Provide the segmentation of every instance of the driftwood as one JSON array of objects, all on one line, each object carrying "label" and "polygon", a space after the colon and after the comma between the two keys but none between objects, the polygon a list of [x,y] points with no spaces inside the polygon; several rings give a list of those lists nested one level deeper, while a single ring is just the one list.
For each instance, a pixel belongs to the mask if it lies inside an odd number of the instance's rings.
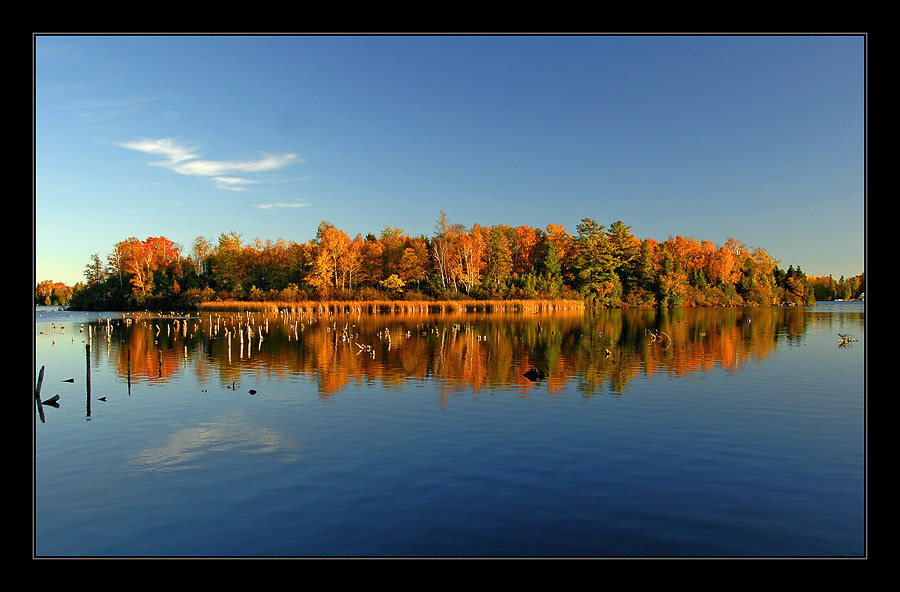
[{"label": "driftwood", "polygon": [[659,330],[654,331],[649,329],[645,329],[645,334],[649,334],[653,342],[660,341],[660,342],[664,341],[663,337],[668,340],[667,347],[672,343],[671,337],[666,333]]},{"label": "driftwood", "polygon": [[846,345],[857,340],[851,337],[850,335],[846,334],[842,334],[838,333],[839,337],[838,344],[841,345]]}]

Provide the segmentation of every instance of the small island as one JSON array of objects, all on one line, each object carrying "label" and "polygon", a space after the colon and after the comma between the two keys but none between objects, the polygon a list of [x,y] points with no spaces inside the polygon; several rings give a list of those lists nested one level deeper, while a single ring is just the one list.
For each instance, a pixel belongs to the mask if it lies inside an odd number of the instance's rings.
[{"label": "small island", "polygon": [[385,227],[380,234],[350,236],[327,221],[320,222],[315,237],[303,243],[285,239],[245,241],[237,232],[222,233],[215,243],[199,236],[189,251],[165,237],[127,238],[115,244],[105,259],[96,253],[84,271],[86,281],[71,287],[45,279],[34,288],[36,305],[60,305],[79,310],[178,310],[295,307],[303,303],[332,303],[376,309],[556,310],[578,308],[811,305],[817,300],[859,299],[865,288],[864,274],[847,279],[805,276],[799,266],[780,269],[779,262],[762,248],[749,248],[734,237],[722,245],[681,235],[661,241],[636,238],[621,220],[606,226],[584,217],[572,236],[563,226],[548,223],[547,228],[451,224],[446,213],[441,211],[433,236],[411,235],[399,228]]}]

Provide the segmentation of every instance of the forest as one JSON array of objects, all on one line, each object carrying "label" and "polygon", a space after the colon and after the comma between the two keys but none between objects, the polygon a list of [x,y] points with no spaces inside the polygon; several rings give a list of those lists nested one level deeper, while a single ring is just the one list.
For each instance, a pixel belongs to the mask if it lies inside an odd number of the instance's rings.
[{"label": "forest", "polygon": [[85,281],[70,287],[46,279],[35,287],[35,304],[56,304],[79,310],[194,310],[209,302],[274,302],[339,301],[576,300],[589,307],[637,307],[810,305],[818,300],[857,298],[864,289],[864,274],[847,280],[807,277],[798,266],[782,270],[778,261],[761,248],[751,248],[733,238],[718,246],[709,241],[679,236],[661,241],[636,238],[621,220],[606,226],[584,217],[571,235],[563,226],[549,224],[546,228],[452,224],[442,210],[432,236],[410,236],[402,228],[385,227],[380,234],[350,236],[327,221],[320,222],[315,237],[303,243],[285,239],[245,241],[237,232],[222,233],[215,242],[203,237],[196,238],[189,251],[165,237],[127,238],[115,244],[105,259],[95,253],[84,269]]}]

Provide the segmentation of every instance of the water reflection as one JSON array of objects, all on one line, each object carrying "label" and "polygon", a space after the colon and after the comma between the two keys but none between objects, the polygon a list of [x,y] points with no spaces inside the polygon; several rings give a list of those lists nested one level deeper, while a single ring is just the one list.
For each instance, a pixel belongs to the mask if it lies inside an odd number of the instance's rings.
[{"label": "water reflection", "polygon": [[[465,388],[477,391],[496,388],[514,389],[526,394],[536,389],[552,394],[575,388],[586,396],[601,393],[622,394],[636,377],[701,373],[718,366],[729,371],[767,359],[780,344],[800,345],[808,331],[817,323],[834,332],[851,333],[863,323],[864,308],[835,312],[817,308],[691,308],[668,311],[644,310],[611,310],[593,314],[581,312],[546,314],[368,314],[299,312],[212,314],[185,316],[128,315],[91,322],[86,330],[93,357],[108,356],[117,375],[130,381],[165,381],[174,376],[191,373],[202,383],[238,384],[247,373],[275,380],[315,376],[321,396],[332,396],[350,384],[375,381],[387,388],[410,381],[439,380],[448,392]],[[536,379],[525,376],[532,367],[544,374]]]},{"label": "water reflection", "polygon": [[269,428],[252,428],[240,417],[235,415],[218,419],[214,422],[202,425],[182,428],[128,458],[129,465],[136,469],[157,472],[167,472],[194,469],[208,461],[210,455],[223,453],[238,452],[247,455],[280,452],[284,455],[283,463],[296,459],[299,451],[297,443],[290,437]]}]

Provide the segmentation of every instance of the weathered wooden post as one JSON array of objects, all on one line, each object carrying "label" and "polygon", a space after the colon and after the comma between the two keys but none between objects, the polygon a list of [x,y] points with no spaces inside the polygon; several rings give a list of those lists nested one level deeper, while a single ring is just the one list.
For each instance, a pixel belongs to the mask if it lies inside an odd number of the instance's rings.
[{"label": "weathered wooden post", "polygon": [[45,368],[46,367],[42,366],[39,372],[37,384],[35,390],[35,398],[38,409],[41,422],[44,423],[45,421],[40,395]]},{"label": "weathered wooden post", "polygon": [[90,343],[87,343],[85,348],[86,350],[86,413],[87,417],[91,417],[91,379],[90,356]]}]

